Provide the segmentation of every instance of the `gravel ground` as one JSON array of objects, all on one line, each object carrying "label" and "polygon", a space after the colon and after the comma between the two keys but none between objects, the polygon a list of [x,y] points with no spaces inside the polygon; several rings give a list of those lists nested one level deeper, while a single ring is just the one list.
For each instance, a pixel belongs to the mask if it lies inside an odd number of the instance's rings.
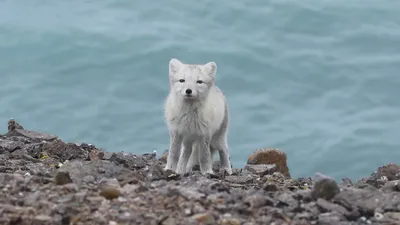
[{"label": "gravel ground", "polygon": [[368,177],[355,181],[344,178],[340,184],[320,173],[312,178],[302,178],[292,179],[286,165],[286,156],[278,150],[270,149],[258,150],[250,157],[247,165],[243,168],[235,168],[230,176],[219,170],[217,161],[214,166],[215,174],[201,175],[196,167],[193,172],[181,176],[169,171],[163,171],[167,152],[159,157],[155,153],[139,155],[120,152],[108,152],[89,144],[66,143],[55,136],[27,130],[15,121],[11,119],[8,124],[8,132],[0,137],[0,224],[28,224],[47,225],[92,224],[101,225],[144,224],[148,225],[201,224],[243,225],[260,224],[333,224],[400,224],[400,166],[395,164],[383,165]]}]

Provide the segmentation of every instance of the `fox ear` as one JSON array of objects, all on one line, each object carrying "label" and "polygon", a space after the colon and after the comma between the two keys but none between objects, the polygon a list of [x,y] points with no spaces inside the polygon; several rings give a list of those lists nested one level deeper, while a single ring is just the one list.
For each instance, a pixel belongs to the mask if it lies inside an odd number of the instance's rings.
[{"label": "fox ear", "polygon": [[217,76],[216,75],[217,68],[217,64],[214,62],[210,62],[206,63],[203,67],[203,71],[207,74],[213,77]]},{"label": "fox ear", "polygon": [[169,73],[170,75],[174,74],[179,71],[182,65],[182,62],[175,58],[172,58],[169,63]]}]

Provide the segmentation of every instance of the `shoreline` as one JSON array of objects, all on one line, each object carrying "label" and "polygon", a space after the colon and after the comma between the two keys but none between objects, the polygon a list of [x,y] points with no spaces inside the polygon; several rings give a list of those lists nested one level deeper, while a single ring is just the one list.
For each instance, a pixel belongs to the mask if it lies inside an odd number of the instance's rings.
[{"label": "shoreline", "polygon": [[118,152],[107,152],[95,145],[66,143],[56,136],[28,130],[11,119],[8,123],[8,132],[0,136],[0,224],[98,224],[111,225],[134,224],[216,224],[227,225],[282,224],[400,224],[400,166],[395,164],[383,165],[370,175],[355,181],[345,178],[340,183],[319,173],[315,178],[303,177],[292,179],[286,161],[286,155],[278,149],[261,149],[254,151],[243,168],[233,168],[233,174],[229,175],[220,171],[217,163],[213,165],[214,175],[201,175],[196,167],[192,173],[178,175],[164,169],[167,152],[160,156],[155,153],[141,154]]}]

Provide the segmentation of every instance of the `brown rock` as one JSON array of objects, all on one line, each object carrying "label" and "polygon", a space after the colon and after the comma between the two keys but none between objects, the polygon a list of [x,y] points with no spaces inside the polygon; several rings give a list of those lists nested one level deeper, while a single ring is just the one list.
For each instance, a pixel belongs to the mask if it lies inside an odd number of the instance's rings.
[{"label": "brown rock", "polygon": [[100,158],[98,155],[97,150],[92,150],[89,154],[89,156],[92,161],[99,160]]},{"label": "brown rock", "polygon": [[121,190],[121,188],[118,181],[115,179],[105,179],[100,182],[99,187],[100,191],[100,195],[110,200],[116,198],[118,198],[121,194],[120,188]]},{"label": "brown rock", "polygon": [[109,200],[116,198],[118,198],[120,195],[121,194],[119,190],[113,187],[107,187],[103,188],[100,192],[100,195]]},{"label": "brown rock", "polygon": [[252,165],[257,164],[275,164],[276,166],[276,170],[281,173],[286,177],[290,178],[289,167],[288,169],[287,162],[287,158],[285,153],[280,151],[279,149],[273,148],[266,148],[264,149],[259,149],[249,156],[247,163],[248,164]]}]

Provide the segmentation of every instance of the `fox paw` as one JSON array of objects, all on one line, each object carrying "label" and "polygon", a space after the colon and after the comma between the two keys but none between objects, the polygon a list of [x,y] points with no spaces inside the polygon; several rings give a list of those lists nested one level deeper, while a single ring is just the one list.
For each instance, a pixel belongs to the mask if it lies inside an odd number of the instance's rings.
[{"label": "fox paw", "polygon": [[211,169],[209,170],[201,171],[201,174],[205,175],[210,174],[210,175],[214,174],[213,170]]},{"label": "fox paw", "polygon": [[230,167],[226,168],[222,168],[224,171],[225,169],[225,171],[228,175],[232,175],[233,171],[232,172],[232,168],[228,168]]},{"label": "fox paw", "polygon": [[169,170],[175,172],[175,169],[170,166],[166,166],[162,169],[164,169],[164,171],[168,171]]}]

